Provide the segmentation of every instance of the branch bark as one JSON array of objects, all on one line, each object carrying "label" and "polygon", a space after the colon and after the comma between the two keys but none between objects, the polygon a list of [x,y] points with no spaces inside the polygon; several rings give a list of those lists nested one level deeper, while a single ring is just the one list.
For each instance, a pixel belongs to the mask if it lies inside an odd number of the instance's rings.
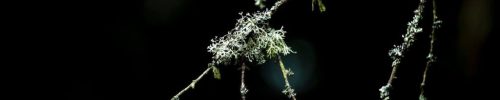
[{"label": "branch bark", "polygon": [[248,88],[247,90],[244,79],[245,77],[245,71],[247,68],[244,62],[243,62],[241,66],[241,82],[240,91],[242,100],[246,100],[246,93],[248,92]]},{"label": "branch bark", "polygon": [[189,84],[189,85],[179,92],[177,94],[170,99],[173,100],[178,100],[180,95],[181,95],[186,91],[191,88],[195,89],[194,88],[196,83],[208,73],[208,71],[209,71],[214,67],[212,66],[209,67],[199,76]]},{"label": "branch bark", "polygon": [[286,69],[284,65],[280,56],[278,55],[279,64],[281,69],[282,74],[285,82],[285,90],[283,92],[289,96],[291,98],[293,99],[291,100],[296,100],[296,94],[294,92],[294,88],[293,90],[288,80],[288,76],[291,75],[292,72],[291,71]]},{"label": "branch bark", "polygon": [[426,99],[424,95],[424,89],[427,77],[427,74],[430,67],[435,61],[436,60],[436,56],[434,54],[434,43],[436,39],[435,36],[436,30],[439,28],[442,21],[440,21],[437,15],[436,9],[436,5],[435,0],[433,0],[432,3],[432,7],[433,21],[432,30],[430,36],[431,40],[429,46],[430,44],[429,52],[427,58],[428,59],[423,73],[421,85],[420,83],[420,98],[421,100],[425,100]]}]

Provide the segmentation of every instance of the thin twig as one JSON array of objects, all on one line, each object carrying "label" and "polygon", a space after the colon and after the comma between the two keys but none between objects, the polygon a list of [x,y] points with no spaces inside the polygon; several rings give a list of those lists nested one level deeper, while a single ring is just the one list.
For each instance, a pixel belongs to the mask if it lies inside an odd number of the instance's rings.
[{"label": "thin twig", "polygon": [[245,75],[245,71],[247,68],[244,62],[243,62],[240,71],[241,69],[241,84],[240,91],[242,100],[246,100],[246,96],[245,96],[248,91],[248,89],[246,87],[244,79]]},{"label": "thin twig", "polygon": [[181,95],[186,91],[191,88],[195,89],[194,88],[196,83],[210,71],[213,67],[214,66],[211,66],[209,67],[199,76],[189,84],[189,85],[179,92],[177,94],[170,99],[173,100],[178,100],[180,95]]},{"label": "thin twig", "polygon": [[285,94],[288,94],[289,97],[293,99],[291,100],[296,100],[296,94],[294,92],[294,88],[293,90],[288,80],[288,76],[290,75],[291,71],[286,69],[284,65],[280,56],[278,54],[278,58],[282,74],[285,81],[285,87],[286,88],[284,91]]},{"label": "thin twig", "polygon": [[440,23],[443,23],[438,18],[436,10],[436,5],[435,0],[433,0],[432,2],[433,12],[432,10],[433,16],[433,21],[432,30],[430,36],[431,40],[430,41],[430,49],[427,58],[427,63],[423,73],[422,81],[420,85],[420,98],[421,100],[425,100],[424,91],[424,87],[426,82],[427,76],[427,75],[429,68],[434,61],[435,63],[436,57],[434,54],[434,43],[436,39],[435,36],[435,31],[440,27]]},{"label": "thin twig", "polygon": [[272,14],[272,13],[276,12],[278,8],[279,7],[283,4],[287,2],[289,0],[281,0],[277,1],[274,5],[274,6],[271,7],[270,12],[271,10],[271,16]]},{"label": "thin twig", "polygon": [[[392,84],[393,80],[397,78],[396,75],[397,67],[399,67],[400,60],[403,56],[399,57],[397,57],[393,62],[392,68],[393,67],[390,78],[389,77],[388,84]],[[420,0],[420,2],[419,6],[416,11],[419,11],[415,13],[417,14],[415,15],[420,16],[423,11],[421,10],[424,10],[423,6],[425,2],[425,0]],[[403,52],[404,54],[406,50],[407,52],[407,48],[403,48],[403,50],[401,50],[401,55],[403,55]],[[407,47],[411,46],[411,42],[410,44],[409,42]],[[406,42],[405,40],[404,42]]]},{"label": "thin twig", "polygon": [[392,88],[392,84],[397,77],[397,69],[400,65],[401,61],[405,54],[413,44],[414,41],[416,40],[415,37],[416,34],[422,32],[423,29],[419,27],[419,23],[422,18],[423,20],[423,18],[422,14],[424,9],[426,0],[420,0],[419,4],[417,8],[414,12],[413,20],[408,23],[407,32],[403,36],[403,43],[399,45],[395,45],[394,48],[389,51],[389,54],[392,60],[392,71],[388,81],[386,85],[383,86],[379,89],[380,93],[380,98],[384,100],[390,100],[390,91]]}]

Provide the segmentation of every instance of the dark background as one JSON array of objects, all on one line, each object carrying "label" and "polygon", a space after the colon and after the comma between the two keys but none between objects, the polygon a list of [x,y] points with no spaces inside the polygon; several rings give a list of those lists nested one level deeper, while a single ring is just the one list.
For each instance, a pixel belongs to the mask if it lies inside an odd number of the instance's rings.
[{"label": "dark background", "polygon": [[[254,4],[254,0],[140,0],[128,1],[116,0],[114,1],[83,1],[59,2],[32,8],[28,14],[31,20],[18,26],[37,27],[23,29],[30,31],[37,31],[30,41],[17,41],[28,45],[26,49],[20,49],[22,55],[12,59],[22,59],[18,66],[22,73],[12,74],[12,76],[23,76],[28,78],[17,78],[19,84],[27,89],[18,89],[16,93],[28,94],[18,97],[22,99],[28,97],[38,98],[80,100],[167,100],[185,87],[204,70],[211,57],[206,48],[213,37],[225,35],[234,26],[239,12],[253,12],[259,10]],[[379,88],[386,83],[391,71],[391,61],[387,53],[393,45],[401,43],[401,36],[406,30],[406,25],[413,15],[413,11],[417,6],[418,0],[369,0],[353,1],[323,0],[327,8],[327,12],[311,11],[311,0],[290,0],[277,11],[270,22],[275,29],[283,26],[287,32],[286,41],[297,53],[285,57],[286,65],[297,73],[292,78],[292,84],[297,90],[297,99],[328,99],[373,100],[379,99]],[[432,100],[445,100],[464,99],[483,100],[487,98],[497,98],[499,73],[494,69],[500,65],[494,62],[498,53],[497,36],[498,30],[493,30],[498,26],[494,0],[437,0],[439,17],[445,22],[437,33],[436,49],[437,61],[430,70],[426,90],[428,98]],[[431,6],[427,3],[423,25],[424,33],[417,35],[415,46],[411,48],[398,71],[398,78],[394,83],[393,100],[418,100],[419,87],[427,53],[428,52]],[[194,90],[190,90],[180,97],[184,100],[219,99],[240,99],[239,89],[240,83],[238,65],[219,66],[223,80],[215,80],[210,73],[200,81]],[[246,80],[249,91],[247,100],[287,100],[286,96],[280,92],[283,86],[275,60],[263,65],[250,64]],[[276,0],[268,0],[269,7]],[[23,71],[29,67],[34,70]]]}]

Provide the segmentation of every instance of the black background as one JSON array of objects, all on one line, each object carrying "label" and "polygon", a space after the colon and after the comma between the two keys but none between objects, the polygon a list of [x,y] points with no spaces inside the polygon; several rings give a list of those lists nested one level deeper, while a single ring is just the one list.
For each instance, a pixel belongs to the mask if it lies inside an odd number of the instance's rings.
[{"label": "black background", "polygon": [[[17,98],[31,97],[38,98],[80,100],[164,100],[169,99],[186,86],[205,69],[211,55],[206,51],[212,37],[223,35],[233,27],[239,12],[252,12],[260,10],[253,5],[253,0],[143,0],[127,1],[117,0],[115,1],[85,1],[57,2],[32,8],[27,13],[29,21],[20,24],[22,30],[35,31],[34,35],[26,41],[16,41],[27,45],[20,45],[16,47],[27,47],[19,50],[23,54],[12,58],[21,60],[16,67],[23,73],[11,74],[11,76],[24,76],[16,79],[23,89],[17,89],[17,93],[26,94]],[[290,0],[279,9],[270,22],[275,29],[283,26],[287,33],[286,40],[293,49],[294,43],[306,43],[309,48],[296,48],[298,59],[307,55],[301,55],[301,50],[313,50],[307,53],[314,58],[314,65],[306,80],[297,92],[299,100],[320,99],[379,100],[379,88],[387,82],[391,69],[391,61],[387,54],[393,45],[401,42],[401,36],[406,30],[406,24],[413,15],[413,11],[417,6],[418,0],[371,0],[351,1],[323,0],[327,8],[326,12],[311,11],[311,0]],[[497,40],[492,37],[497,36],[498,30],[491,30],[483,43],[479,45],[478,62],[473,65],[474,72],[468,72],[472,69],[463,64],[466,57],[460,56],[459,33],[460,12],[464,5],[461,0],[437,0],[438,13],[444,22],[442,29],[437,33],[436,49],[437,63],[430,69],[426,91],[430,100],[483,99],[494,97],[498,92],[498,75],[494,67],[500,67],[494,62],[498,49]],[[417,35],[418,40],[408,53],[398,72],[399,79],[394,82],[393,100],[418,100],[420,80],[428,50],[428,37],[431,6],[427,3],[424,20],[424,33]],[[199,82],[194,90],[190,90],[180,97],[184,100],[219,99],[240,99],[239,89],[240,83],[238,65],[219,66],[223,80],[216,80],[209,74]],[[265,67],[278,67],[251,64],[246,79],[249,90],[247,100],[286,100],[286,96],[270,84],[261,76]],[[496,20],[497,15],[491,14],[492,21]],[[268,6],[276,0],[268,0]],[[492,26],[499,26],[496,22]]]}]

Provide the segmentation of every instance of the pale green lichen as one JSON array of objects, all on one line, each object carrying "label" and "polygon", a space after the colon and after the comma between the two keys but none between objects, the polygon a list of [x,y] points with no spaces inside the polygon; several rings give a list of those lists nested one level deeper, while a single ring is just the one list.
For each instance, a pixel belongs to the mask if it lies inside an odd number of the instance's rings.
[{"label": "pale green lichen", "polygon": [[424,30],[419,26],[420,21],[424,18],[422,14],[425,6],[425,0],[420,0],[419,4],[417,8],[414,12],[414,14],[413,18],[409,23],[408,21],[406,32],[403,36],[402,34],[403,42],[399,45],[394,45],[394,47],[389,51],[389,55],[392,60],[393,60],[391,65],[393,68],[389,80],[385,86],[383,86],[379,89],[380,93],[380,98],[383,100],[390,100],[390,90],[392,87],[392,80],[396,78],[396,70],[399,66],[405,53],[406,53],[413,44],[416,39],[415,38],[416,34],[420,33]]},{"label": "pale green lichen", "polygon": [[[181,94],[191,88],[193,88],[197,81],[205,75],[211,69],[215,79],[221,79],[220,71],[216,66],[220,64],[243,63],[242,66],[240,93],[243,100],[245,99],[245,96],[248,91],[244,81],[244,74],[246,67],[244,63],[247,62],[255,62],[258,64],[264,63],[268,60],[275,59],[279,59],[280,65],[282,69],[286,84],[283,92],[288,96],[294,100],[296,100],[294,91],[288,81],[287,76],[290,76],[294,73],[289,69],[285,69],[280,57],[282,55],[287,55],[291,53],[295,53],[284,41],[286,31],[284,31],[282,27],[278,29],[273,28],[269,25],[269,21],[274,12],[276,12],[279,6],[280,6],[288,0],[279,0],[269,9],[262,11],[258,11],[254,13],[238,13],[242,16],[237,21],[234,28],[227,32],[227,34],[223,36],[211,39],[211,44],[207,47],[207,51],[212,54],[212,61],[208,64],[208,68],[196,79],[189,85],[172,98],[171,100],[178,100]],[[266,0],[256,0],[256,5],[264,8],[263,2]]]},{"label": "pale green lichen", "polygon": [[390,84],[386,84],[388,85],[383,86],[379,89],[380,93],[380,98],[382,98],[382,100],[390,100],[390,95],[389,97],[390,93],[389,91],[392,89],[392,85]]},{"label": "pale green lichen", "polygon": [[255,6],[256,6],[262,9],[263,8],[265,8],[265,1],[267,0],[255,0]]},{"label": "pale green lichen", "polygon": [[247,13],[246,14],[240,13],[242,17],[237,20],[236,26],[225,35],[221,37],[216,37],[210,41],[213,43],[208,46],[208,52],[213,54],[212,58],[215,62],[215,64],[227,64],[235,60],[240,58],[238,57],[245,57],[243,58],[250,62],[256,62],[260,65],[266,61],[266,58],[271,59],[278,55],[286,55],[294,52],[286,44],[284,40],[284,34],[287,32],[283,30],[283,27],[279,29],[275,29],[270,26],[268,22],[272,14],[271,10],[266,10],[262,12],[259,11],[255,13],[251,14]]}]

